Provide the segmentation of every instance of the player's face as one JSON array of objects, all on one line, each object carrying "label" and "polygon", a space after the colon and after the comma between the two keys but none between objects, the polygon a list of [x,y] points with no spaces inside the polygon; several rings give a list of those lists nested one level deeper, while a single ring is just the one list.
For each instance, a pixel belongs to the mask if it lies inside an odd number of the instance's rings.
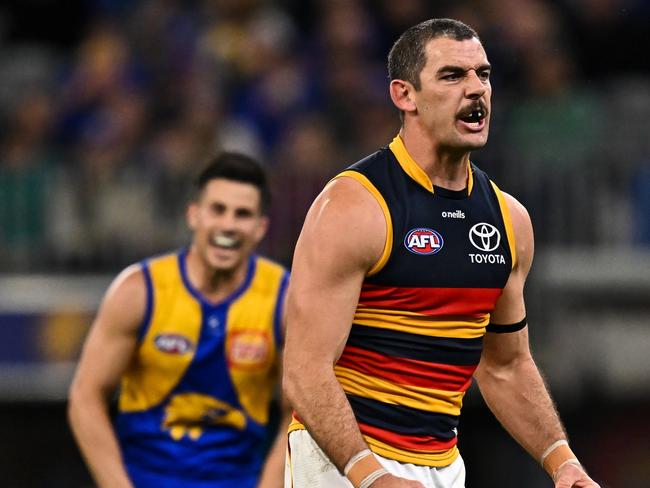
[{"label": "player's face", "polygon": [[206,265],[216,271],[234,271],[246,264],[249,257],[266,232],[268,220],[261,212],[261,192],[251,184],[222,179],[215,179],[208,182],[197,200],[189,205],[188,212],[188,224],[194,233],[193,247]]},{"label": "player's face", "polygon": [[427,61],[420,75],[421,89],[413,93],[419,119],[438,147],[466,151],[482,147],[487,143],[491,103],[490,66],[485,52],[480,42],[476,39],[457,41],[442,36],[428,42],[425,49]]}]

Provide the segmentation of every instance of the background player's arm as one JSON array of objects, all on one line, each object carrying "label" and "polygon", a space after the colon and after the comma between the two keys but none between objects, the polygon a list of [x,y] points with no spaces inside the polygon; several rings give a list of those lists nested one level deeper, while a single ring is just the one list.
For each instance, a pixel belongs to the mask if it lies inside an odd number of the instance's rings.
[{"label": "background player's arm", "polygon": [[138,266],[131,266],[118,276],[108,290],[86,340],[70,391],[68,413],[70,424],[90,471],[100,487],[122,488],[132,487],[125,469],[118,444],[109,415],[109,401],[132,357],[136,345],[138,328],[143,318],[146,304],[146,289],[143,274]]},{"label": "background player's arm", "polygon": [[[480,363],[475,375],[482,394],[488,406],[508,432],[537,460],[550,445],[559,439],[566,439],[566,435],[552,400],[542,377],[532,357],[529,346],[528,327],[512,333],[487,333],[484,339],[484,348]],[[534,248],[532,224],[525,208],[511,196],[506,194],[514,229],[517,248],[518,261],[499,300],[491,317],[491,321],[496,324],[513,324],[522,320],[526,314],[523,293],[524,285],[532,263]],[[556,486],[598,486],[594,484],[573,484],[581,478],[590,481],[580,467],[567,465],[562,471],[576,471],[574,481]]]},{"label": "background player's arm", "polygon": [[[285,459],[287,444],[287,430],[291,420],[292,410],[287,398],[282,391],[282,388],[278,388],[280,395],[281,418],[279,423],[276,437],[268,453],[260,479],[258,488],[280,488],[284,486],[284,481]],[[286,294],[283,307],[284,313],[282,320],[283,335],[286,334]],[[283,370],[283,362],[281,357],[279,363],[279,378],[282,378]]]},{"label": "background player's arm", "polygon": [[[375,198],[355,180],[342,176],[330,183],[312,205],[296,247],[288,295],[288,327],[284,366],[284,388],[292,405],[312,436],[331,461],[341,470],[353,455],[368,447],[360,432],[351,407],[334,374],[333,367],[344,347],[350,330],[362,283],[367,272],[380,258],[387,234],[385,218]],[[422,486],[386,475],[380,478],[371,486]]]}]

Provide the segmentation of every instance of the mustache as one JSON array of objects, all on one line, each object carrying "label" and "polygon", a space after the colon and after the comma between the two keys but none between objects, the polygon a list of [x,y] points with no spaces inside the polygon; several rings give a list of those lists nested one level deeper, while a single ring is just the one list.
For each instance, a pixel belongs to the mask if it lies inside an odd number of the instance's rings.
[{"label": "mustache", "polygon": [[475,112],[482,112],[486,117],[489,112],[484,101],[479,100],[467,106],[462,108],[457,114],[457,118],[464,118],[469,117]]}]

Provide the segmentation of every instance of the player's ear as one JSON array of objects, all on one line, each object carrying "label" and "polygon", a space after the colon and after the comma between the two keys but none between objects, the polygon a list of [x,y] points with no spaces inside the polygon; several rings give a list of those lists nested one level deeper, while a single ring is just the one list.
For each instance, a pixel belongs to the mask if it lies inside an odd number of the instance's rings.
[{"label": "player's ear", "polygon": [[256,230],[255,234],[256,244],[262,240],[266,234],[269,226],[269,219],[266,215],[259,218],[259,224]]},{"label": "player's ear", "polygon": [[186,211],[186,221],[189,228],[193,231],[197,228],[198,222],[198,206],[195,201],[191,201],[188,205]]},{"label": "player's ear", "polygon": [[417,108],[413,99],[412,95],[415,90],[412,84],[407,81],[396,79],[391,81],[389,89],[391,98],[395,106],[402,112],[414,112]]}]

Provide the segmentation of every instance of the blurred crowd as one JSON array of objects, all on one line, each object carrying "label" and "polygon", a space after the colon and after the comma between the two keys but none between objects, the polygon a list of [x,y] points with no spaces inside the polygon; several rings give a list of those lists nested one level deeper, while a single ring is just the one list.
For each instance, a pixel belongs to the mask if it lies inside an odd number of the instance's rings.
[{"label": "blurred crowd", "polygon": [[[272,228],[263,251],[288,265],[308,205],[326,181],[343,168],[390,141],[399,129],[399,118],[388,97],[385,58],[392,43],[405,28],[429,17],[455,17],[472,25],[481,36],[493,67],[493,116],[490,143],[473,158],[501,186],[522,200],[532,213],[540,245],[650,245],[650,142],[646,122],[650,119],[649,2],[641,0],[375,0],[277,0],[100,0],[78,3],[80,11],[66,23],[47,21],[57,2],[22,2],[22,7],[0,6],[0,270],[15,272],[50,271],[90,272],[114,270],[144,256],[186,243],[184,211],[193,174],[219,149],[235,149],[257,156],[268,166],[273,182]],[[42,28],[24,28],[39,15]]]}]

